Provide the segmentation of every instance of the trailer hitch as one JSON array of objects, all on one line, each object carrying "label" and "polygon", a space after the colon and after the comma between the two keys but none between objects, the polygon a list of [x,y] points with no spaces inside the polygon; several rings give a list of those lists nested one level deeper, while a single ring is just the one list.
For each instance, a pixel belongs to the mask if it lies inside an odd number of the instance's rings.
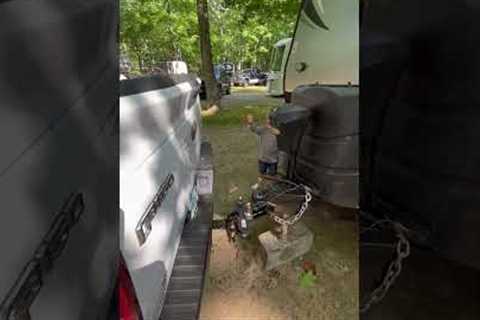
[{"label": "trailer hitch", "polygon": [[[233,210],[227,217],[225,221],[225,227],[229,241],[235,242],[237,235],[244,239],[248,237],[250,223],[255,219],[274,211],[275,205],[265,200],[254,200],[251,202],[245,202],[242,197],[239,197]],[[252,198],[256,197],[255,193],[253,193]]]},{"label": "trailer hitch", "polygon": [[[273,183],[264,189],[257,189],[252,191],[251,198],[247,203],[242,197],[239,197],[232,211],[225,220],[225,228],[230,242],[235,242],[237,236],[243,239],[248,238],[250,227],[254,220],[265,215],[269,215],[273,220],[281,226],[283,234],[286,234],[288,227],[296,223],[301,218],[308,207],[308,205],[312,198],[308,187],[290,181],[275,178]],[[299,190],[303,188],[303,195],[300,195],[304,200],[295,214],[290,217],[284,214],[282,218],[274,214],[277,205],[271,201],[289,193]],[[274,179],[270,177],[267,179]]]}]

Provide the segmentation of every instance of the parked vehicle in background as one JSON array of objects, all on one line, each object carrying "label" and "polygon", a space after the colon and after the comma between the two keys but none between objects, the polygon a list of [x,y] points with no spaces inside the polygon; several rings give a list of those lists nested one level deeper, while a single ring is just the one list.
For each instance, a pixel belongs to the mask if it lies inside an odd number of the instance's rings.
[{"label": "parked vehicle in background", "polygon": [[238,72],[234,74],[233,79],[233,85],[236,86],[245,87],[249,85],[249,79],[246,75],[241,72]]},{"label": "parked vehicle in background", "polygon": [[249,85],[256,85],[260,83],[260,80],[256,73],[254,69],[243,69],[242,72],[243,76],[246,78]]},{"label": "parked vehicle in background", "polygon": [[[218,93],[220,97],[224,95],[231,95],[231,84],[232,80],[231,73],[229,70],[228,65],[227,67],[223,64],[219,64],[214,66],[214,76],[217,83]],[[200,99],[206,99],[207,95],[206,91],[205,82],[202,80],[200,92]]]},{"label": "parked vehicle in background", "polygon": [[248,68],[250,69],[245,69],[235,75],[234,80],[234,85],[236,86],[259,85],[266,85],[267,81],[267,74],[266,74],[255,68]]},{"label": "parked vehicle in background", "polygon": [[222,64],[219,65],[222,66],[225,73],[232,83],[232,77],[233,79],[235,67],[233,63],[230,63],[226,62]]},{"label": "parked vehicle in background", "polygon": [[283,76],[288,56],[288,54],[292,40],[292,38],[287,38],[279,41],[275,44],[273,49],[272,56],[270,64],[270,71],[267,80],[267,94],[273,96],[283,96],[284,94],[283,86],[284,86],[283,79],[284,81],[284,76]]},{"label": "parked vehicle in background", "polygon": [[[291,95],[294,89],[301,85],[317,84],[331,86],[344,86],[350,84],[355,85],[359,83],[359,56],[358,25],[357,9],[352,8],[353,1],[341,1],[327,5],[320,0],[305,0],[303,6],[303,10],[299,16],[297,26],[287,60],[284,89],[286,102],[290,101]],[[333,29],[332,24],[340,27]]]},{"label": "parked vehicle in background", "polygon": [[120,300],[122,306],[138,300],[137,319],[152,320],[197,319],[209,252],[213,209],[209,196],[213,193],[213,169],[210,145],[202,139],[200,104],[199,96],[200,80],[191,74],[175,78],[162,74],[122,81],[120,88],[120,247],[126,269],[126,277],[131,280],[131,287],[125,289],[127,299]]},{"label": "parked vehicle in background", "polygon": [[214,75],[220,90],[223,96],[224,95],[230,95],[231,91],[231,74],[225,66],[225,65],[221,64],[219,65],[215,65],[214,68]]},{"label": "parked vehicle in background", "polygon": [[257,76],[259,80],[259,82],[258,84],[262,86],[266,86],[267,84],[269,74],[265,72],[258,71]]},{"label": "parked vehicle in background", "polygon": [[0,44],[8,52],[0,61],[0,147],[0,202],[2,206],[0,217],[0,319],[49,319],[53,320],[118,319],[116,285],[120,285],[118,258],[118,141],[117,111],[118,93],[115,85],[118,81],[117,38],[118,1],[110,0],[89,1],[75,0],[67,2],[48,0],[44,1],[4,1],[0,3]]}]

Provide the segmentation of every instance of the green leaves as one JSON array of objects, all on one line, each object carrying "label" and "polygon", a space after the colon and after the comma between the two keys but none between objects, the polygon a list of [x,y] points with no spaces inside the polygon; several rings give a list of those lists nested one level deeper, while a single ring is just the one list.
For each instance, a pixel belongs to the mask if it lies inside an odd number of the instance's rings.
[{"label": "green leaves", "polygon": [[312,287],[316,284],[317,276],[314,275],[312,271],[308,270],[310,271],[304,271],[300,274],[299,279],[299,283],[300,287],[304,288],[308,288]]},{"label": "green leaves", "polygon": [[217,62],[227,60],[239,64],[243,67],[256,66],[264,69],[268,67],[272,47],[275,42],[292,34],[300,2],[299,0],[244,0],[240,1],[210,0],[212,34],[218,35],[212,38],[212,45]]},{"label": "green leaves", "polygon": [[123,53],[127,54],[136,68],[146,70],[162,61],[178,59],[186,60],[190,64],[198,64],[198,45],[196,35],[198,31],[195,6],[195,0],[121,0],[120,9],[121,28],[120,33],[120,47]]},{"label": "green leaves", "polygon": [[[121,0],[121,17],[120,45],[122,52],[127,54],[136,68],[145,70],[161,61],[179,59],[186,61],[191,71],[199,72],[201,63],[198,32],[198,22],[196,14],[196,0]],[[256,66],[262,68],[267,68],[269,62],[271,49],[275,42],[292,35],[300,0],[209,0],[209,6],[211,42],[215,63],[227,61],[242,65],[242,67]]]}]

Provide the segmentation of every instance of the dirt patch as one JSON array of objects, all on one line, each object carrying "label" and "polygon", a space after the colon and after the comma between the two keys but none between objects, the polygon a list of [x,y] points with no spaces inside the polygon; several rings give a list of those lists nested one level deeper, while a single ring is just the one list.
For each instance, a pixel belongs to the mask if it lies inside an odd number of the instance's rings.
[{"label": "dirt patch", "polygon": [[[224,230],[215,230],[213,234],[213,242],[206,287],[201,310],[201,320],[233,319],[249,319],[253,320],[274,319],[296,320],[323,319],[358,319],[358,268],[355,213],[350,209],[347,220],[333,208],[321,203],[315,203],[303,220],[315,235],[313,248],[304,256],[268,272],[264,271],[262,251],[256,236],[274,226],[268,217],[257,220],[250,237],[235,244],[229,243]],[[301,286],[300,280],[305,260],[314,265],[317,275],[313,286],[306,288]]]}]

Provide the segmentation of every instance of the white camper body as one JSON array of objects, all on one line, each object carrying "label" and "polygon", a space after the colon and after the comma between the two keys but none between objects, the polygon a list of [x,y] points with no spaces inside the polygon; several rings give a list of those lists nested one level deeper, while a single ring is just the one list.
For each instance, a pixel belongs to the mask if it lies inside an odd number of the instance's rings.
[{"label": "white camper body", "polygon": [[300,14],[294,38],[288,58],[285,70],[285,83],[284,90],[287,96],[297,87],[301,85],[317,84],[331,86],[358,85],[359,81],[359,30],[358,1],[346,0],[305,0]]},{"label": "white camper body", "polygon": [[281,96],[284,94],[283,87],[283,76],[285,67],[287,60],[292,38],[287,38],[279,41],[274,45],[271,61],[270,71],[269,76],[267,80],[267,94],[273,96]]}]

